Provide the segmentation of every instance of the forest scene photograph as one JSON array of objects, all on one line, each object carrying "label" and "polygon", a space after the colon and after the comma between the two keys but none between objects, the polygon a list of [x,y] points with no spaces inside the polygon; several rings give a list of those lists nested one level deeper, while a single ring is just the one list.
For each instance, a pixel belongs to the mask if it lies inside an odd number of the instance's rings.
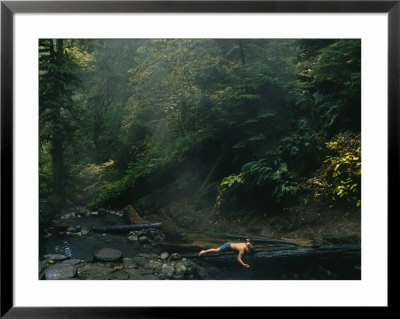
[{"label": "forest scene photograph", "polygon": [[201,38],[135,39],[58,39],[38,40],[39,114],[39,248],[39,280],[361,280],[361,39],[205,39]]}]

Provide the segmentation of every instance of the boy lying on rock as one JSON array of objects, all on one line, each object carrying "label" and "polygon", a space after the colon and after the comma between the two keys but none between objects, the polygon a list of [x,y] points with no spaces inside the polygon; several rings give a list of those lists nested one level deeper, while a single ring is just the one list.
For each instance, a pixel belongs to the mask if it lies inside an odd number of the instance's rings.
[{"label": "boy lying on rock", "polygon": [[248,239],[246,243],[238,243],[228,242],[224,244],[218,248],[213,248],[205,250],[200,251],[199,256],[201,256],[204,254],[212,252],[218,253],[222,252],[231,251],[238,251],[238,256],[237,258],[239,263],[245,267],[247,268],[251,267],[249,265],[243,262],[242,257],[245,253],[249,254],[254,252],[254,249],[252,245]]}]

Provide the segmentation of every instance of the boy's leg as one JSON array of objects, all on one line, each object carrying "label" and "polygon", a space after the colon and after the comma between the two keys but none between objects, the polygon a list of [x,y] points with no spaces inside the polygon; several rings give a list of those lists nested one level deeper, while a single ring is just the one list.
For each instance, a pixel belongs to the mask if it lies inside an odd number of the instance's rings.
[{"label": "boy's leg", "polygon": [[199,253],[199,257],[200,256],[206,253],[213,252],[219,253],[220,252],[220,248],[212,248],[207,250],[203,250]]}]

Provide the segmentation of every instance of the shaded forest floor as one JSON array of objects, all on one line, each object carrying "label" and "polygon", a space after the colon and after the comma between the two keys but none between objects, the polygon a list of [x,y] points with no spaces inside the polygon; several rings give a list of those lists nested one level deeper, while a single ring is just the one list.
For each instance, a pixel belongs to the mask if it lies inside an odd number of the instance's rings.
[{"label": "shaded forest floor", "polygon": [[291,241],[305,247],[318,246],[325,244],[361,243],[361,212],[360,208],[351,210],[343,208],[328,208],[326,204],[314,202],[308,204],[291,207],[284,212],[275,214],[269,213],[265,216],[252,214],[248,212],[233,211],[224,213],[214,213],[211,204],[201,209],[197,208],[193,197],[201,182],[196,174],[182,174],[180,178],[171,183],[159,188],[132,205],[144,208],[138,212],[146,219],[151,222],[163,222],[163,229],[172,233],[183,233],[187,231],[206,233],[217,233],[234,234],[246,238],[254,236],[260,236]]},{"label": "shaded forest floor", "polygon": [[301,246],[309,247],[326,244],[361,243],[361,220],[360,211],[351,211],[332,209],[327,208],[320,204],[315,203],[303,206],[293,207],[286,212],[275,216],[260,216],[243,219],[232,214],[217,215],[210,210],[195,210],[192,203],[189,199],[183,199],[181,200],[172,202],[168,207],[164,209],[162,214],[148,216],[150,220],[157,221],[162,221],[166,230],[173,232],[178,232],[186,230],[192,230],[197,232],[228,233],[245,237],[260,236],[286,240],[297,243]]}]

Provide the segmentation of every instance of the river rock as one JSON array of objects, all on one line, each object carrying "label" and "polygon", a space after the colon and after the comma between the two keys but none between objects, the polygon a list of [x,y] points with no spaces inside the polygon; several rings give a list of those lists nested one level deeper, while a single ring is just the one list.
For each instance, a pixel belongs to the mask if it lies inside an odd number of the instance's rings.
[{"label": "river rock", "polygon": [[82,214],[83,215],[87,213],[88,212],[85,208],[81,207],[77,207],[76,210],[78,214]]},{"label": "river rock", "polygon": [[56,264],[51,266],[44,271],[44,275],[46,280],[62,280],[69,279],[75,277],[76,273],[77,273],[76,266],[71,264]]},{"label": "river rock", "polygon": [[118,250],[109,248],[104,248],[100,250],[94,255],[94,259],[97,260],[104,262],[113,262],[122,261],[122,252]]},{"label": "river rock", "polygon": [[154,273],[158,273],[162,271],[161,270],[163,265],[164,264],[158,261],[153,260],[149,260],[148,264],[143,268],[148,269],[152,269]]},{"label": "river rock", "polygon": [[185,265],[181,262],[178,262],[175,266],[175,274],[177,275],[181,275],[185,274],[185,273],[187,269]]},{"label": "river rock", "polygon": [[83,264],[77,265],[79,274],[79,278],[85,280],[109,280],[110,276],[111,273],[115,272],[115,269],[105,263],[92,263],[88,264]]},{"label": "river rock", "polygon": [[202,279],[206,279],[208,276],[208,275],[205,269],[202,267],[198,265],[193,263],[192,265],[192,269],[197,275],[199,277]]},{"label": "river rock", "polygon": [[138,269],[138,267],[137,263],[133,262],[124,262],[124,269]]},{"label": "river rock", "polygon": [[62,261],[61,264],[68,264],[77,265],[85,262],[84,260],[78,259],[69,259]]},{"label": "river rock", "polygon": [[90,232],[89,231],[86,227],[83,227],[81,231],[81,234],[85,236],[86,235]]},{"label": "river rock", "polygon": [[138,241],[139,239],[136,235],[132,235],[128,237],[129,240],[134,241]]},{"label": "river rock", "polygon": [[55,227],[55,230],[60,231],[65,231],[69,226],[70,228],[70,224],[68,222],[64,221],[56,223],[54,227]]},{"label": "river rock", "polygon": [[168,252],[164,252],[162,253],[161,253],[160,257],[162,260],[166,260],[169,256]]},{"label": "river rock", "polygon": [[167,264],[163,264],[161,269],[162,273],[166,274],[169,278],[172,277],[172,276],[174,272],[174,266]]},{"label": "river rock", "polygon": [[39,262],[39,280],[45,279],[44,271],[46,268],[46,263],[44,262]]},{"label": "river rock", "polygon": [[169,260],[181,260],[182,257],[177,253],[174,253],[170,255]]},{"label": "river rock", "polygon": [[62,261],[68,259],[69,257],[59,254],[49,254],[42,256],[46,259],[57,261]]},{"label": "river rock", "polygon": [[148,241],[148,237],[146,236],[143,236],[139,237],[139,242],[143,243],[147,241]]}]

